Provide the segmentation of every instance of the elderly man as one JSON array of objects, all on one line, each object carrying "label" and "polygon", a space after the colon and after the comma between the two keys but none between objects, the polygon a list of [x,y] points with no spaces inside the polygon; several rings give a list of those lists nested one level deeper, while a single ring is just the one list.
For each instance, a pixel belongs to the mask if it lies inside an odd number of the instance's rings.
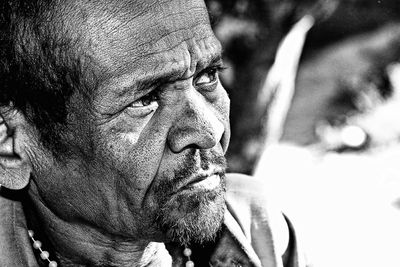
[{"label": "elderly man", "polygon": [[293,231],[281,213],[270,211],[258,183],[252,178],[236,175],[225,175],[225,154],[229,140],[229,99],[218,78],[218,72],[222,67],[221,48],[210,27],[206,8],[202,0],[79,1],[5,0],[0,3],[1,70],[0,181],[1,186],[0,209],[0,266],[290,266],[303,266]]}]

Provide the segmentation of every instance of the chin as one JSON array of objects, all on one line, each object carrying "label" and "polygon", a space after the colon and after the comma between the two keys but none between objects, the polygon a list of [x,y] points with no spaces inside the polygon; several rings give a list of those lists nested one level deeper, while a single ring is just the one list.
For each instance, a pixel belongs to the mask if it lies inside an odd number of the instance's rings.
[{"label": "chin", "polygon": [[222,225],[226,207],[225,200],[225,183],[223,178],[221,184],[213,190],[193,190],[187,189],[177,193],[163,205],[157,217],[157,222],[159,227],[166,236],[168,241],[177,242],[183,245],[188,245],[192,243],[201,244],[205,242],[213,241]]}]

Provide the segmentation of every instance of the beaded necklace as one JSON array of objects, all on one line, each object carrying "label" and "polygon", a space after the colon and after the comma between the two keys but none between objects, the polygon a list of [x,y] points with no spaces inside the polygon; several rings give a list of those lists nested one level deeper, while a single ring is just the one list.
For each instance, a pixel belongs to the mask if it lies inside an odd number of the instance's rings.
[{"label": "beaded necklace", "polygon": [[[42,245],[41,241],[35,239],[34,236],[34,231],[30,230],[28,230],[28,234],[32,242],[32,245],[34,249],[39,250],[41,259],[48,262],[48,267],[56,267],[58,266],[57,262],[49,260],[50,255],[48,251],[45,251],[41,249]],[[185,264],[185,267],[194,267],[194,263],[191,259],[190,257],[192,254],[191,248],[185,247],[184,251],[183,249],[183,255],[188,258]]]},{"label": "beaded necklace", "polygon": [[53,261],[52,261],[49,259],[50,255],[48,251],[44,251],[41,247],[42,245],[41,241],[35,239],[34,236],[34,231],[30,230],[28,230],[28,234],[33,243],[32,244],[32,245],[34,249],[39,250],[41,259],[48,262],[48,267],[58,267],[57,262]]}]

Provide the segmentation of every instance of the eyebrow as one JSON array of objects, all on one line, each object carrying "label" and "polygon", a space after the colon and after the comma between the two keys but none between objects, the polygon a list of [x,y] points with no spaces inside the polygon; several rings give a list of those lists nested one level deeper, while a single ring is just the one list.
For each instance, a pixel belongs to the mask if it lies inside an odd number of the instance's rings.
[{"label": "eyebrow", "polygon": [[[135,85],[134,86],[137,92],[144,92],[152,88],[160,86],[171,82],[176,81],[187,79],[192,77],[198,73],[198,69],[202,70],[214,65],[220,65],[222,62],[222,51],[218,51],[209,57],[205,59],[200,59],[197,65],[197,70],[191,76],[182,78],[188,69],[173,69],[169,71],[163,72],[163,71],[155,75],[148,75],[148,77],[143,77],[134,81]],[[132,87],[129,87],[125,89],[132,89]]]}]

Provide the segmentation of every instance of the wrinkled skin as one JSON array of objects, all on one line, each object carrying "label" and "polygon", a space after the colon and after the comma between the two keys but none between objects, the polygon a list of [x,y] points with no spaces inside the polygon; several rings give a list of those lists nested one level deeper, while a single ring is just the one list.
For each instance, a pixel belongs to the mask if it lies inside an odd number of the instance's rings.
[{"label": "wrinkled skin", "polygon": [[[75,92],[69,107],[68,130],[62,140],[71,150],[56,159],[40,145],[29,150],[33,171],[30,194],[35,206],[34,219],[38,221],[39,231],[44,231],[61,259],[78,264],[103,262],[123,265],[122,261],[131,262],[143,261],[147,250],[152,246],[150,241],[161,242],[176,241],[186,243],[211,239],[222,223],[224,208],[224,177],[225,165],[224,156],[229,140],[229,99],[215,72],[220,65],[221,48],[210,27],[204,1],[192,0],[171,0],[167,1],[120,1],[101,2],[101,7],[95,3],[71,3],[63,9],[73,19],[68,24],[73,32],[79,30],[82,41],[90,47],[91,67],[96,70],[97,88],[89,98]],[[209,176],[217,173],[221,178],[219,185],[211,189],[185,187],[199,175]]]}]

